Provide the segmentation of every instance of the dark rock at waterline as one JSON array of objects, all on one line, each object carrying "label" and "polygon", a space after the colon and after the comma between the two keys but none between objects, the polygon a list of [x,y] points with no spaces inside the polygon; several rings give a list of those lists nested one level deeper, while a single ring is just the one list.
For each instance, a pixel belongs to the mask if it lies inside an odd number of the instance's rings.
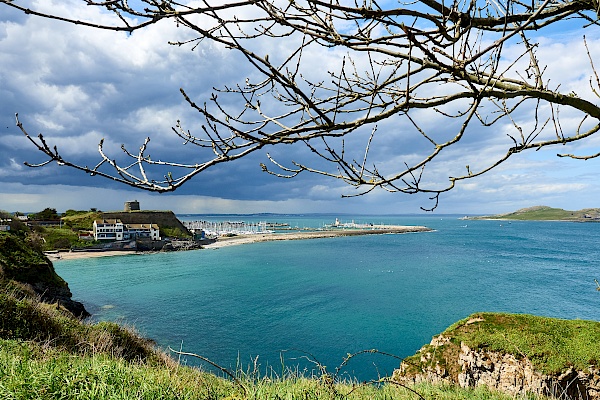
[{"label": "dark rock at waterline", "polygon": [[82,319],[89,317],[91,314],[87,311],[82,303],[72,299],[72,294],[68,286],[64,287],[59,287],[48,285],[43,282],[37,282],[31,285],[31,286],[35,292],[39,295],[42,302],[53,304],[58,303],[58,305],[63,307],[73,314],[76,317]]}]

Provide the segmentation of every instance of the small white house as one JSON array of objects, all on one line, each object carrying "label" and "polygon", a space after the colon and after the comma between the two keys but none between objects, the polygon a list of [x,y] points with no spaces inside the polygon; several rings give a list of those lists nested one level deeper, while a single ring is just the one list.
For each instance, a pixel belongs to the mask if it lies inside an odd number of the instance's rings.
[{"label": "small white house", "polygon": [[95,239],[93,231],[79,231],[78,234],[78,238],[81,240],[88,240],[90,241]]},{"label": "small white house", "polygon": [[95,220],[93,224],[93,231],[94,239],[99,241],[105,240],[116,241],[123,240],[124,236],[124,226],[120,219],[111,219],[107,220],[103,219],[101,220]]},{"label": "small white house", "polygon": [[10,223],[13,221],[10,219],[0,219],[0,231],[10,231]]}]

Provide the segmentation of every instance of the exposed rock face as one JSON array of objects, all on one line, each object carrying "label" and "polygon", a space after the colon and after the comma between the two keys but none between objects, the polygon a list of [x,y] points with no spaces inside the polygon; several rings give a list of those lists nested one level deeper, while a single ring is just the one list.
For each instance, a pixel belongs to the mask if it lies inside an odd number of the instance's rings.
[{"label": "exposed rock face", "polygon": [[82,319],[90,316],[89,312],[85,309],[84,305],[80,302],[72,300],[72,294],[67,285],[63,286],[57,286],[49,285],[44,282],[34,282],[36,283],[30,284],[34,291],[39,295],[42,302],[51,303],[58,303],[69,311],[78,318]]},{"label": "exposed rock face", "polygon": [[515,396],[530,393],[564,399],[591,400],[600,400],[600,370],[591,367],[586,371],[576,371],[571,368],[557,376],[541,374],[535,370],[531,362],[526,358],[518,358],[511,354],[473,350],[462,343],[456,359],[452,360],[435,361],[434,352],[441,347],[449,343],[449,339],[441,335],[433,339],[428,350],[420,355],[422,364],[428,366],[416,372],[413,366],[403,362],[398,370],[394,372],[393,379],[400,382],[413,384],[422,382],[439,383],[453,383],[465,388],[484,385],[490,388]]}]

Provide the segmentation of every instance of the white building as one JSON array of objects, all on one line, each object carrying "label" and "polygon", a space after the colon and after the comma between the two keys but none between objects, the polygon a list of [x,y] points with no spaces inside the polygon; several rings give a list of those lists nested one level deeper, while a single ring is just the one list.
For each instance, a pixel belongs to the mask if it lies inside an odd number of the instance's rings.
[{"label": "white building", "polygon": [[160,236],[159,229],[158,225],[154,224],[125,224],[125,238],[131,239],[144,238],[150,238],[157,241],[160,240]]},{"label": "white building", "polygon": [[107,220],[103,219],[101,220],[95,220],[93,224],[93,234],[95,240],[105,240],[116,241],[123,240],[124,236],[124,226],[120,219],[111,219]]},{"label": "white building", "polygon": [[13,221],[10,219],[0,219],[0,231],[10,231],[10,223]]},{"label": "white building", "polygon": [[160,240],[160,235],[159,226],[156,224],[123,224],[120,219],[104,219],[102,220],[95,220],[93,224],[93,235],[95,240],[106,241],[114,241],[129,240],[141,238],[149,238],[156,241]]}]

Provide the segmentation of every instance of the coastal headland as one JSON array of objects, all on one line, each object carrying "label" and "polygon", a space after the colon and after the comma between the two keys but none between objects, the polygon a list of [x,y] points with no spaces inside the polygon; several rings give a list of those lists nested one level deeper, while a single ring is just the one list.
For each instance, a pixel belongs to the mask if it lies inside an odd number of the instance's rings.
[{"label": "coastal headland", "polygon": [[[379,234],[400,234],[433,231],[429,228],[424,226],[398,226],[386,225],[378,226],[376,225],[371,227],[362,229],[339,229],[308,231],[304,231],[289,233],[260,233],[219,237],[215,242],[203,245],[204,249],[216,249],[229,246],[255,243],[272,241],[317,239],[350,236],[357,236]],[[52,260],[69,260],[95,257],[118,256],[130,255],[139,253],[132,251],[70,251],[72,252],[49,253],[45,254]]]},{"label": "coastal headland", "polygon": [[556,221],[579,222],[600,222],[600,208],[589,208],[576,211],[571,211],[558,208],[554,208],[546,206],[533,206],[508,213],[484,216],[472,216],[462,218],[469,220],[511,220],[534,221]]}]

